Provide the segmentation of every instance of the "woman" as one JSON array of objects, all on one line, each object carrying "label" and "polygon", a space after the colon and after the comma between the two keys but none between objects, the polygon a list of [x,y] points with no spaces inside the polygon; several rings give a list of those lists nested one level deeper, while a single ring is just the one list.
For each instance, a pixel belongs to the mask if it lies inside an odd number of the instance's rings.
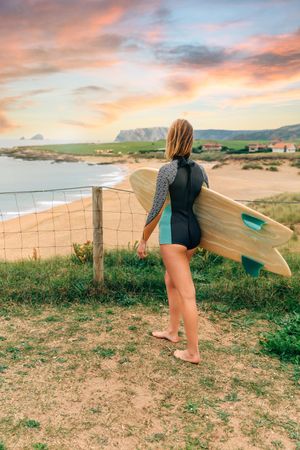
[{"label": "woman", "polygon": [[[190,158],[193,142],[193,127],[186,119],[178,119],[173,122],[168,131],[166,142],[165,156],[170,162],[166,163],[159,169],[156,184],[156,189],[152,207],[147,217],[142,236],[137,251],[139,258],[146,258],[146,243],[158,222],[159,224],[159,238],[160,250],[165,268],[165,281],[169,304],[170,320],[168,329],[163,331],[155,331],[151,334],[158,338],[163,338],[175,343],[179,341],[178,332],[182,314],[187,340],[187,348],[183,350],[175,350],[174,357],[193,363],[199,363],[200,359],[198,344],[198,315],[196,303],[195,290],[190,269],[190,261],[197,248],[201,238],[201,231],[197,220],[193,212],[193,203],[200,192],[203,183],[209,184],[205,169]],[[170,197],[170,203],[166,205],[168,192]]]}]

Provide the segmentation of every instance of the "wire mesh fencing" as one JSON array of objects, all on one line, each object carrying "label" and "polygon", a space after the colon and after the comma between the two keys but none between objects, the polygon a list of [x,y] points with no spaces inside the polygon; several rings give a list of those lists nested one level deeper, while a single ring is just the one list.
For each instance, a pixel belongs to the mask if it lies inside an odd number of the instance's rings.
[{"label": "wire mesh fencing", "polygon": [[[82,244],[88,241],[93,241],[93,215],[92,186],[82,186],[78,187],[35,191],[4,192],[0,193],[0,261],[21,260],[31,258],[45,258],[57,255],[65,255],[73,253],[75,244]],[[133,192],[125,189],[102,187],[102,214],[103,246],[105,250],[117,248],[133,248],[140,239],[147,214],[137,200]],[[236,199],[241,203],[245,204],[290,227],[294,230],[294,236],[285,246],[291,251],[300,251],[300,202],[276,201]],[[156,227],[148,242],[148,248],[158,247],[158,227]]]},{"label": "wire mesh fencing", "polygon": [[[0,260],[8,261],[32,258],[43,258],[58,255],[66,255],[72,253],[74,243],[80,244],[93,240],[93,219],[92,186],[80,186],[82,187],[34,191],[0,192]],[[103,221],[102,225],[104,249],[119,248],[132,248],[137,240],[139,240],[146,217],[146,213],[136,200],[132,191],[113,188],[103,187]],[[149,246],[156,246],[157,229],[149,241]]]}]

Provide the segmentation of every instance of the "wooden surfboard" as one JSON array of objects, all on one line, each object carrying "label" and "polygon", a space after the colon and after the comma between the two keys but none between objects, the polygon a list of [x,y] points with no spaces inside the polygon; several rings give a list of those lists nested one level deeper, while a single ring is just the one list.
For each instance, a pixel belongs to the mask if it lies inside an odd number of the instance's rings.
[{"label": "wooden surfboard", "polygon": [[[202,233],[202,237],[199,246],[217,254],[242,263],[247,273],[253,276],[258,276],[261,269],[285,276],[291,276],[291,271],[286,261],[275,247],[286,243],[291,237],[293,233],[289,228],[254,210],[221,194],[202,186],[201,193],[194,202],[193,209],[199,223]],[[158,169],[148,168],[141,168],[134,171],[130,176],[130,182],[137,199],[147,212],[151,209],[155,192]],[[171,201],[168,194],[166,205]]]}]

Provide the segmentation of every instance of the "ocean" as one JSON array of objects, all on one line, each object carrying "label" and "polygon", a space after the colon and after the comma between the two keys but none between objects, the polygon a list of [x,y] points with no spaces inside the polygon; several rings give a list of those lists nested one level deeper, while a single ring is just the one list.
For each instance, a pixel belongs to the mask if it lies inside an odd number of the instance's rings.
[{"label": "ocean", "polygon": [[[36,146],[60,144],[79,143],[83,143],[86,141],[78,141],[78,138],[76,141],[69,139],[71,140],[61,139],[40,139],[42,140],[23,139],[25,140],[8,138],[6,139],[0,138],[0,148],[10,148],[22,146]],[[87,142],[88,143],[105,143],[104,141],[96,140],[95,141]]]},{"label": "ocean", "polygon": [[80,188],[83,186],[104,186],[111,187],[120,182],[125,177],[125,172],[124,167],[113,164],[98,165],[79,161],[77,162],[56,162],[52,160],[31,160],[19,159],[7,156],[0,156],[0,221],[6,220],[29,213],[47,209],[60,204],[69,203],[82,197],[91,196],[91,188]]}]

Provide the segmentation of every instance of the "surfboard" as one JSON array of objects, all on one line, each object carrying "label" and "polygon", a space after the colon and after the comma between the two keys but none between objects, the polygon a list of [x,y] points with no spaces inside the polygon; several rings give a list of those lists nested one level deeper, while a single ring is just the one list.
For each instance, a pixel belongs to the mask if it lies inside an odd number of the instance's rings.
[{"label": "surfboard", "polygon": [[[255,210],[212,190],[202,186],[201,192],[194,203],[193,208],[202,232],[201,240],[199,246],[218,255],[228,258],[241,263],[248,274],[257,277],[262,269],[285,276],[290,277],[292,273],[287,263],[276,247],[286,243],[291,237],[293,233],[289,228]],[[129,178],[133,191],[142,207],[148,212],[151,208],[155,192],[158,169],[148,168],[141,168],[134,171]],[[164,206],[170,203],[169,193]]]}]

